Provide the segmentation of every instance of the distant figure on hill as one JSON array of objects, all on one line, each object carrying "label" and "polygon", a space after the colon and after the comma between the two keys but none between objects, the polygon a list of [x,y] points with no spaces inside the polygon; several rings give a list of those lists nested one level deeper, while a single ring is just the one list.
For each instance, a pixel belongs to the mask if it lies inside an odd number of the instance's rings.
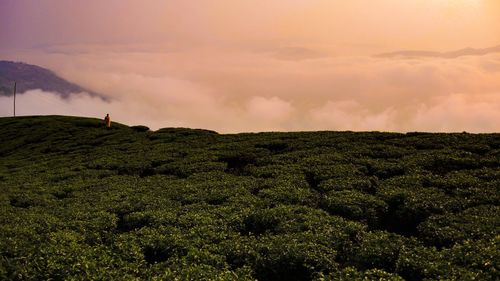
[{"label": "distant figure on hill", "polygon": [[109,114],[109,113],[105,116],[104,120],[105,124],[108,129],[111,128],[111,120]]}]

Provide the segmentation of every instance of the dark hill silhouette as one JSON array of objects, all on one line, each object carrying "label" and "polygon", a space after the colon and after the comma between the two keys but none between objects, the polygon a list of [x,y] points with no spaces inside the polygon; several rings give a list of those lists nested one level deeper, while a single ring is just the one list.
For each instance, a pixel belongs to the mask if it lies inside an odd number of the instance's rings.
[{"label": "dark hill silhouette", "polygon": [[407,50],[378,54],[374,57],[387,58],[392,58],[401,57],[405,58],[420,57],[448,58],[455,58],[465,56],[480,56],[489,54],[494,53],[500,53],[500,45],[488,48],[477,49],[475,48],[466,48],[454,51],[446,52],[425,51],[417,50]]},{"label": "dark hill silhouette", "polygon": [[54,92],[66,98],[73,94],[78,94],[84,92],[88,93],[93,96],[99,96],[104,98],[104,96],[84,88],[74,83],[72,83],[60,77],[50,70],[34,65],[18,62],[4,61],[0,61],[0,95],[5,95],[9,96],[13,94],[13,85],[15,80],[17,83],[17,93],[23,93],[29,90],[38,89],[45,91]]}]

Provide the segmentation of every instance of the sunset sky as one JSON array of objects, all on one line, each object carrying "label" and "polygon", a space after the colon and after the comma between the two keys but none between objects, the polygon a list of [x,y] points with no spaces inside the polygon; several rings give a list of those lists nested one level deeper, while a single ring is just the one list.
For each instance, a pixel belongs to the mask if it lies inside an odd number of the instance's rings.
[{"label": "sunset sky", "polygon": [[[19,112],[26,115],[57,114],[103,117],[108,112],[115,121],[131,125],[144,124],[154,129],[179,126],[211,129],[221,132],[326,130],[441,131],[500,132],[500,0],[267,0],[151,0],[147,1],[133,0],[0,0],[0,60],[20,61],[49,68],[64,78],[108,97],[108,101],[82,94],[61,100],[57,95],[39,90],[30,91],[19,97]],[[0,97],[0,116],[11,116],[10,97]],[[465,48],[488,49],[477,52],[457,51]]]}]

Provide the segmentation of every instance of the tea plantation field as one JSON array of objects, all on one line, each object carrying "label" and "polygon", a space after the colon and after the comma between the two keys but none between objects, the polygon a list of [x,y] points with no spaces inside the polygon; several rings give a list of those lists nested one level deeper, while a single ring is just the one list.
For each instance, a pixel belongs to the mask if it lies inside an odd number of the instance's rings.
[{"label": "tea plantation field", "polygon": [[115,123],[112,129],[102,128],[102,120],[73,117],[48,116],[36,117],[0,118],[0,280],[443,280],[500,280],[500,134],[468,134],[317,132],[286,133],[224,134],[203,130],[165,128],[154,132],[142,126],[129,127]]}]

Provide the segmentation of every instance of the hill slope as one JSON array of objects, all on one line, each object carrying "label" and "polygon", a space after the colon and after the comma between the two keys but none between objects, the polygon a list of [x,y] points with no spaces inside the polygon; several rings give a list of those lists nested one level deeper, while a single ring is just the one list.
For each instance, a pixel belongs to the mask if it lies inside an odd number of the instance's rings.
[{"label": "hill slope", "polygon": [[4,61],[0,61],[0,95],[6,95],[8,96],[13,94],[13,87],[15,80],[17,83],[17,93],[23,93],[29,90],[37,89],[57,93],[64,97],[67,97],[72,94],[77,94],[85,92],[95,96],[101,96],[97,94],[68,81],[58,76],[53,72],[47,69],[34,65],[23,63]]},{"label": "hill slope", "polygon": [[211,131],[167,128],[152,132],[143,127],[132,127],[116,124],[109,130],[102,127],[100,120],[74,117],[49,116],[41,117],[0,118],[0,256],[0,279],[25,280],[86,278],[91,279],[106,279],[211,280],[384,280],[461,279],[494,280],[498,278],[500,210],[500,134],[359,133],[342,132],[273,133],[221,135]]},{"label": "hill slope", "polygon": [[413,50],[408,50],[385,53],[375,55],[375,57],[386,58],[417,58],[421,57],[442,58],[451,59],[466,56],[480,56],[497,53],[500,53],[500,45],[492,47],[480,49],[472,48],[466,48],[454,51],[446,52],[423,51]]}]

